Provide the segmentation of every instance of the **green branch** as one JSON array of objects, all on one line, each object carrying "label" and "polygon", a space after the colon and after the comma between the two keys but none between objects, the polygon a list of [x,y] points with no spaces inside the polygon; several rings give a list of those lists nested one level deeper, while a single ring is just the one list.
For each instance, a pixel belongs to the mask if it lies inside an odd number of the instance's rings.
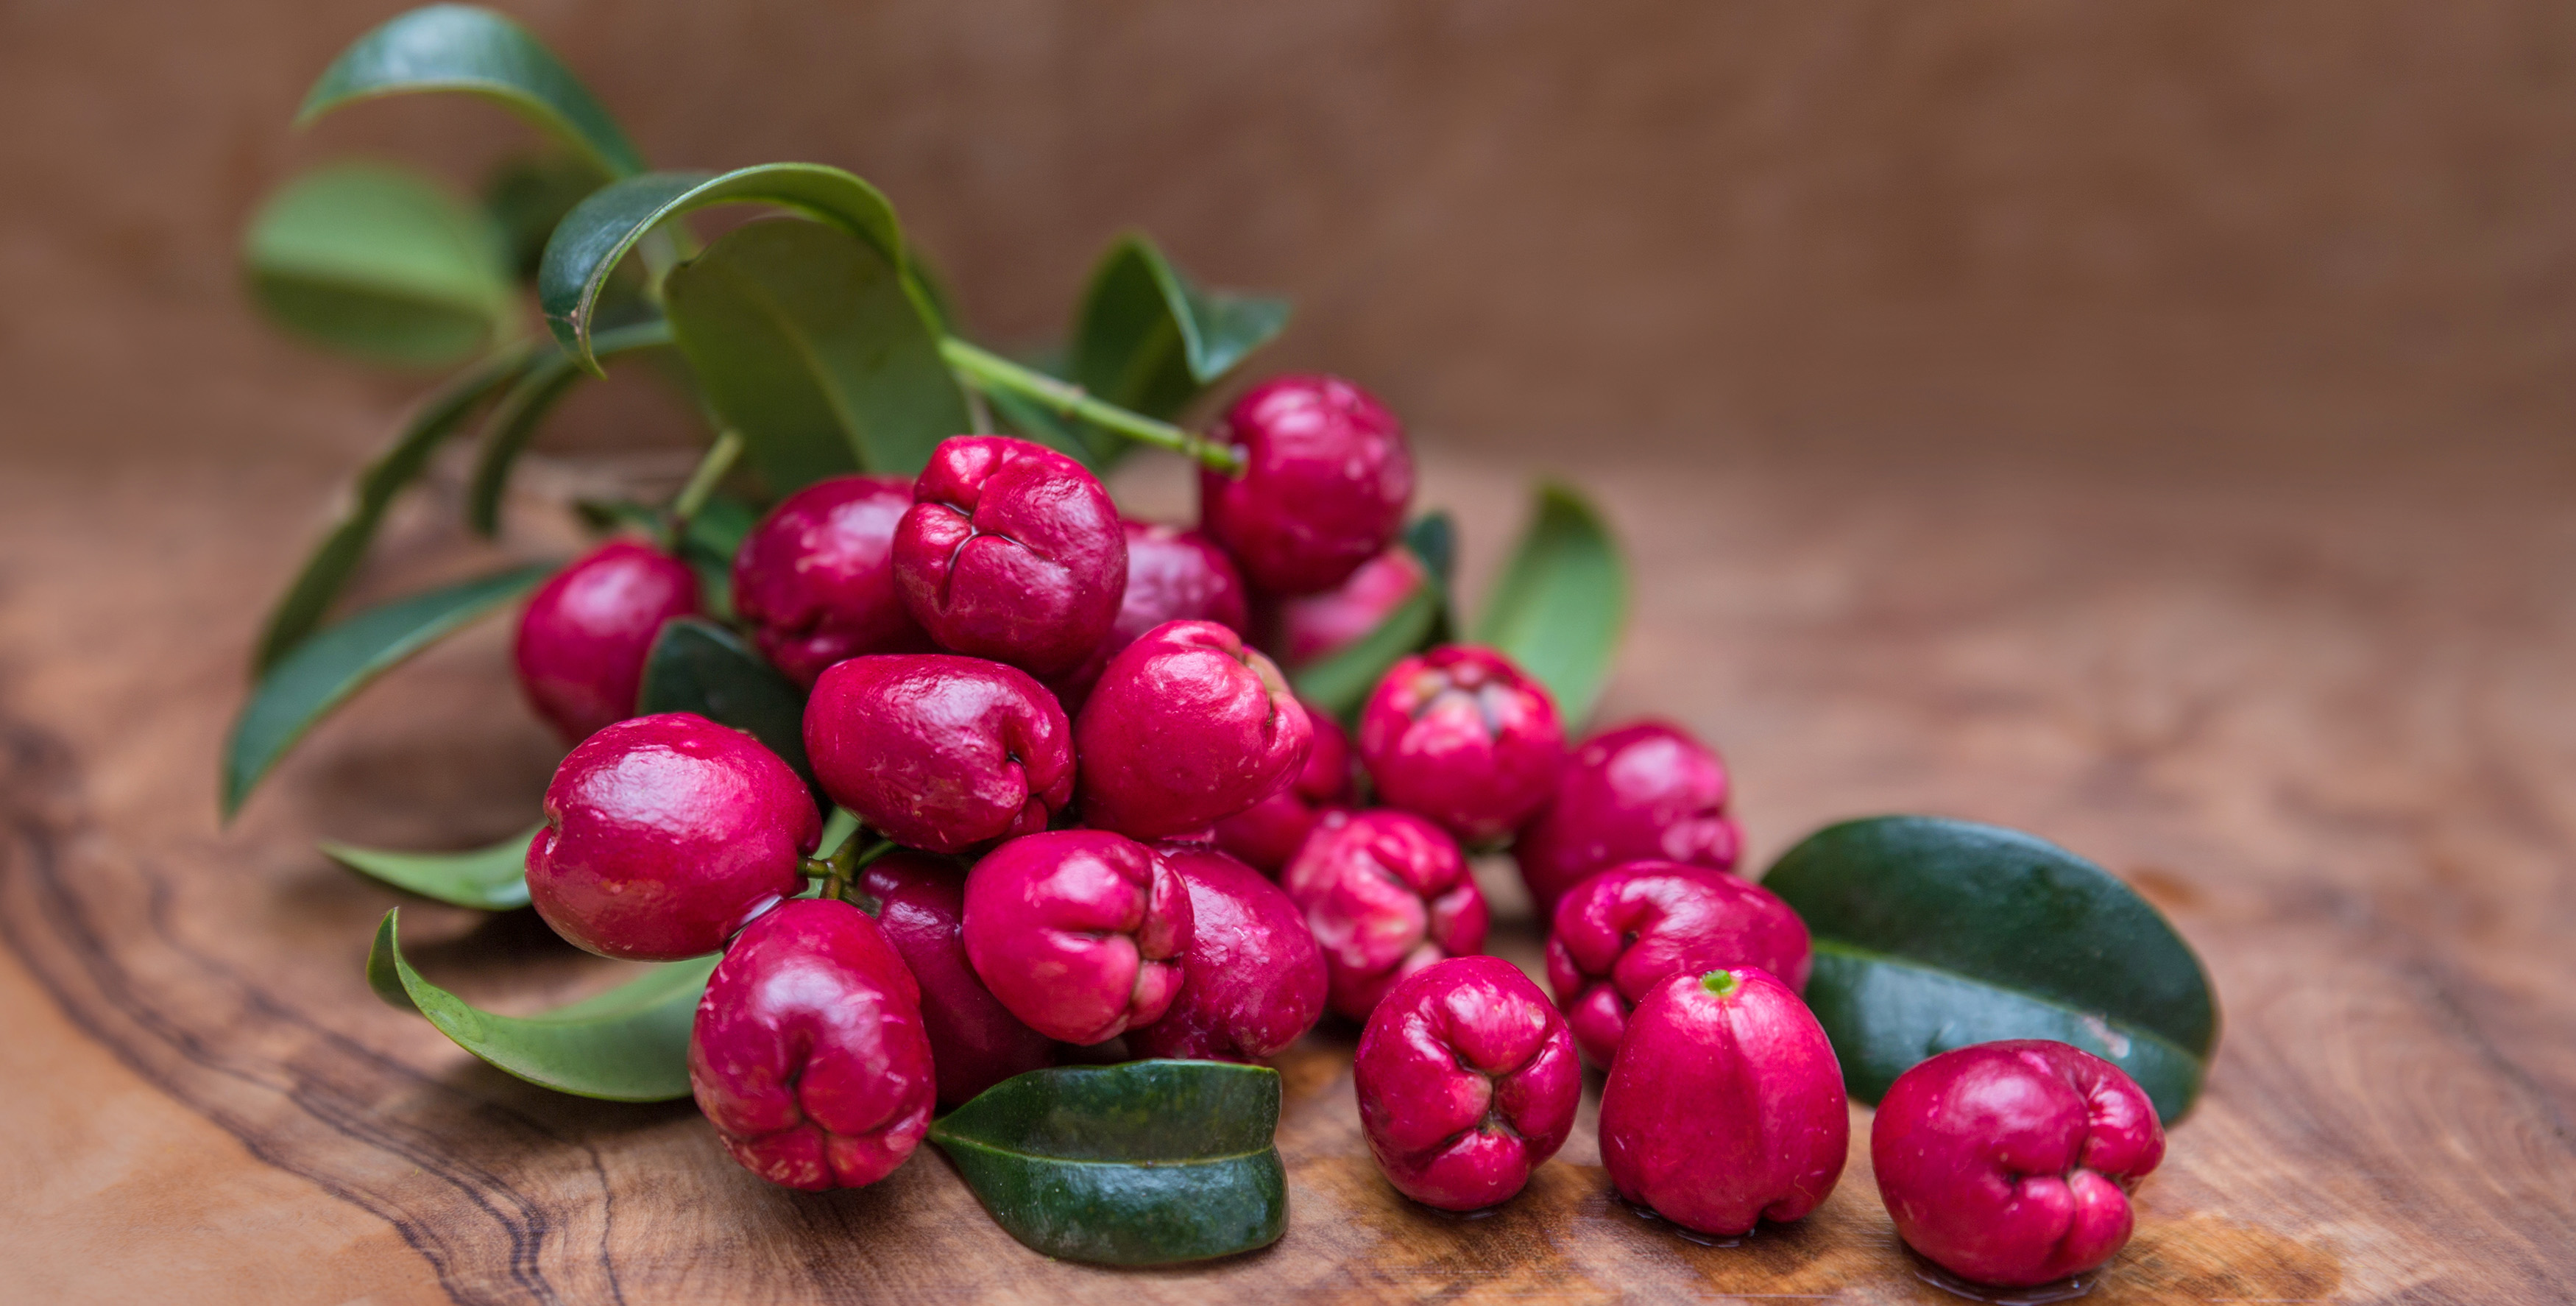
[{"label": "green branch", "polygon": [[1060,416],[1081,420],[1126,437],[1183,454],[1222,474],[1240,475],[1243,462],[1235,450],[1175,426],[1098,399],[1082,387],[1019,364],[952,336],[940,341],[942,355],[951,366],[980,388],[1007,390],[1043,405]]}]

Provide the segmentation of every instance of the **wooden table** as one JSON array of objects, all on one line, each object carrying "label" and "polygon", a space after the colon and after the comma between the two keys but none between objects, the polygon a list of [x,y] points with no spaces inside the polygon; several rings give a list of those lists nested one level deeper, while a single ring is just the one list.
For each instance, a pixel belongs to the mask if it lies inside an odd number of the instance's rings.
[{"label": "wooden table", "polygon": [[[1639,558],[1639,614],[1604,716],[1669,713],[1728,754],[1758,862],[1830,817],[1905,809],[2023,825],[2103,861],[2163,907],[2210,963],[2226,1019],[2208,1094],[2141,1195],[2140,1233],[2094,1294],[2108,1301],[2548,1302],[2576,1295],[2576,881],[2568,861],[2576,815],[2576,528],[2538,455],[2314,473],[2257,466],[2224,476],[1983,457],[1944,465],[1864,448],[1764,457],[1631,449],[1581,466]],[[308,539],[329,489],[400,404],[394,391],[351,386],[304,396],[215,388],[210,441],[15,450],[0,486],[0,1053],[0,1300],[208,1302],[1026,1300],[1681,1298],[1945,1301],[1917,1280],[1873,1193],[1859,1108],[1851,1168],[1820,1213],[1728,1249],[1691,1244],[1611,1201],[1586,1115],[1567,1149],[1499,1213],[1457,1220],[1400,1201],[1376,1174],[1355,1127],[1345,1027],[1320,1030],[1283,1058],[1292,1227],[1275,1249],[1203,1267],[1128,1274],[1048,1262],[1002,1236],[935,1153],[872,1189],[811,1197],[765,1186],[727,1160],[689,1103],[626,1107],[549,1095],[491,1071],[367,993],[360,966],[373,922],[397,897],[322,860],[316,835],[396,846],[465,846],[526,822],[555,754],[512,696],[499,624],[432,652],[316,734],[228,831],[213,821],[213,752],[237,701],[256,613]],[[541,1005],[611,980],[524,913],[491,918],[413,903],[404,920],[429,975],[495,1005]],[[1530,459],[1445,444],[1429,437],[1425,500],[1461,513],[1471,594],[1515,522]],[[397,521],[377,589],[475,562],[436,494]],[[1123,478],[1130,505],[1177,511],[1187,500],[1168,464]],[[1505,907],[1497,946],[1526,964],[1537,954],[1525,907]]]}]

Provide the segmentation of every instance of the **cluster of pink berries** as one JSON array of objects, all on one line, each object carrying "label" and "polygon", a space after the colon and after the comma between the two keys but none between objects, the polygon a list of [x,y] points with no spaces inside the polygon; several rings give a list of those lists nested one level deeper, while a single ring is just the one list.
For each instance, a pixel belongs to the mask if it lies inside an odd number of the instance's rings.
[{"label": "cluster of pink berries", "polygon": [[[1800,999],[1811,961],[1807,928],[1775,894],[1732,874],[1740,846],[1719,758],[1681,729],[1651,721],[1608,731],[1571,750],[1547,689],[1488,647],[1444,646],[1396,663],[1364,704],[1354,734],[1300,702],[1258,642],[1300,662],[1354,639],[1422,582],[1421,564],[1395,543],[1414,482],[1402,429],[1382,405],[1346,381],[1290,376],[1252,389],[1215,433],[1244,459],[1240,476],[1205,474],[1198,530],[1125,522],[1085,467],[1040,445],[993,435],[948,439],[915,481],[853,475],[812,485],[779,504],[743,543],[732,575],[736,610],[763,657],[809,690],[803,742],[822,793],[882,838],[874,859],[814,858],[823,822],[804,780],[751,737],[686,713],[628,719],[654,634],[699,605],[689,568],[637,543],[608,544],[544,586],[522,620],[516,659],[530,701],[577,744],[554,777],[526,869],[534,906],[568,940],[607,956],[666,960],[724,950],[697,1014],[689,1070],[696,1098],[738,1160],[771,1181],[811,1189],[872,1183],[912,1153],[935,1108],[1113,1038],[1137,1056],[1255,1060],[1281,1051],[1330,1009],[1364,1025],[1354,1075],[1366,1135],[1388,1179],[1416,1201],[1464,1211],[1510,1199],[1571,1132],[1585,1060],[1610,1072],[1600,1116],[1602,1158],[1621,1194],[1691,1228],[1724,1235],[1807,1214],[1835,1185],[1849,1144],[1842,1078],[1826,1035]],[[1878,1117],[1879,1179],[1906,1238],[1956,1269],[2002,1281],[2106,1258],[2127,1234],[2123,1180],[2153,1166],[2161,1138],[2137,1088],[2106,1064],[2051,1043],[1956,1052],[1909,1073]],[[1550,931],[1547,992],[1483,950],[1488,913],[1465,853],[1508,841]]]}]

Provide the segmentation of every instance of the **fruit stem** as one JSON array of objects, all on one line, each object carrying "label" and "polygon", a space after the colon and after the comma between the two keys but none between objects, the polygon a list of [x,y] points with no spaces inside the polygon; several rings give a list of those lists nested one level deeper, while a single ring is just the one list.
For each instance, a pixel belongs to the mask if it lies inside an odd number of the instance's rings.
[{"label": "fruit stem", "polygon": [[1233,448],[1208,440],[1179,427],[1100,400],[1081,387],[1014,362],[955,337],[943,337],[940,348],[946,361],[978,388],[1008,390],[1044,405],[1061,416],[1076,418],[1124,436],[1183,454],[1218,472],[1232,476],[1242,472],[1242,460]]},{"label": "fruit stem", "polygon": [[728,429],[718,436],[673,501],[670,510],[675,535],[685,533],[689,523],[703,507],[717,486],[739,458],[744,448],[744,439],[738,432]]},{"label": "fruit stem", "polygon": [[851,890],[858,872],[897,847],[891,838],[879,838],[862,851],[860,835],[855,832],[828,856],[805,859],[808,875],[820,875],[825,881],[819,896],[826,899],[851,900]]}]

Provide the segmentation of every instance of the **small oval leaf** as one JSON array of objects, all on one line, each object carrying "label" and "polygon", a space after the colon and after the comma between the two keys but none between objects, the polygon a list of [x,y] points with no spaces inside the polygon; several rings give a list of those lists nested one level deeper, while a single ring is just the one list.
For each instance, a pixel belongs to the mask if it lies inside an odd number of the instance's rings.
[{"label": "small oval leaf", "polygon": [[2071,1043],[2119,1065],[2145,1089],[2168,1124],[2180,1118],[2196,1097],[2219,1030],[2216,1004],[2200,961],[2154,907],[2101,867],[2034,836],[1999,827],[1931,817],[1889,816],[1840,823],[1813,834],[1782,857],[1761,881],[1798,911],[1813,935],[1817,963],[1805,997],[1832,1038],[1853,1096],[1874,1103],[1901,1072],[1938,1051],[2004,1038],[2049,1038]]},{"label": "small oval leaf", "polygon": [[319,844],[320,851],[350,868],[403,890],[456,906],[496,911],[528,906],[530,899],[524,878],[526,853],[539,827],[482,849],[450,853],[417,853],[371,849],[325,841]]},{"label": "small oval leaf", "polygon": [[1347,722],[1358,712],[1390,667],[1435,639],[1445,609],[1437,588],[1426,582],[1363,637],[1327,655],[1290,669],[1287,675],[1300,698]]},{"label": "small oval leaf", "polygon": [[1004,1230],[1045,1255],[1100,1264],[1163,1265],[1210,1259],[1266,1246],[1284,1233],[1287,1216],[1284,1166],[1273,1142],[1282,1098],[1278,1074],[1269,1068],[1216,1062],[1155,1060],[1103,1067],[1061,1067],[1028,1072],[997,1085],[931,1125],[930,1134]]},{"label": "small oval leaf", "polygon": [[686,1057],[696,1007],[719,955],[655,966],[636,979],[588,999],[533,1016],[507,1016],[481,1010],[421,977],[402,956],[397,939],[398,908],[381,921],[366,964],[370,985],[389,1005],[416,1010],[458,1045],[485,1062],[522,1080],[564,1093],[612,1101],[655,1102],[690,1096]]},{"label": "small oval leaf", "polygon": [[802,728],[806,693],[760,658],[735,633],[703,618],[683,618],[665,622],[649,651],[637,706],[638,715],[687,711],[752,734],[812,784],[813,776],[804,746]]},{"label": "small oval leaf", "polygon": [[843,170],[816,164],[774,162],[719,174],[704,172],[660,172],[627,178],[594,192],[567,214],[548,241],[538,272],[538,297],[549,327],[561,345],[595,370],[592,346],[596,300],[626,253],[662,224],[691,211],[722,204],[753,203],[787,208],[839,228],[867,242],[892,268],[908,267],[899,224],[891,205],[871,184]]},{"label": "small oval leaf", "polygon": [[374,361],[403,366],[439,366],[460,360],[511,330],[516,311],[505,238],[489,216],[416,173],[390,165],[361,162],[326,166],[292,180],[261,206],[246,235],[243,255],[255,298],[270,320],[305,340]]},{"label": "small oval leaf", "polygon": [[376,677],[477,618],[523,595],[553,570],[549,563],[515,568],[413,596],[358,613],[309,637],[261,678],[231,729],[223,754],[220,810],[228,821],[255,785],[314,723]]},{"label": "small oval leaf", "polygon": [[[1099,261],[1076,315],[1069,362],[1071,379],[1106,401],[1160,419],[1171,419],[1202,392],[1283,330],[1291,313],[1288,301],[1198,289],[1141,232],[1122,235]],[[1099,459],[1113,458],[1128,443],[1116,433],[1085,427],[1084,435]]]},{"label": "small oval leaf", "polygon": [[[586,375],[569,354],[556,350],[524,367],[487,420],[465,498],[468,527],[488,538],[498,533],[501,506],[511,472],[545,417]],[[600,359],[672,345],[669,323],[658,319],[604,331],[594,343]]]},{"label": "small oval leaf", "polygon": [[1550,689],[1570,734],[1589,716],[1611,667],[1625,623],[1630,589],[1627,562],[1596,509],[1571,487],[1549,482],[1538,489],[1533,517],[1476,621],[1470,641],[1498,648]]},{"label": "small oval leaf", "polygon": [[785,494],[829,476],[861,470],[916,475],[940,441],[966,430],[970,420],[963,396],[913,295],[882,252],[831,227],[792,218],[754,223],[729,233],[666,278],[665,303],[675,337],[716,414],[745,438],[747,457],[775,493]]},{"label": "small oval leaf", "polygon": [[488,9],[460,4],[438,4],[406,11],[360,37],[339,56],[311,88],[295,119],[300,127],[348,103],[399,94],[446,92],[473,94],[500,104],[563,144],[585,155],[612,177],[642,172],[643,158],[622,129],[581,82],[545,46],[511,19]]}]

